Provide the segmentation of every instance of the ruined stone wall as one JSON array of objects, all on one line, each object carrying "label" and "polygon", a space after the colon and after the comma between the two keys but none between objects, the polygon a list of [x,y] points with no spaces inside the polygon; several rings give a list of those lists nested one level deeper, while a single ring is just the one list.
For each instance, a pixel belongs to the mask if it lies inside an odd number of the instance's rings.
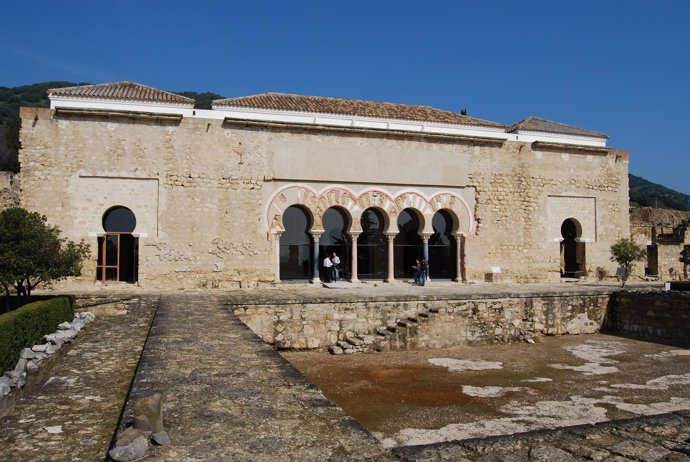
[{"label": "ruined stone wall", "polygon": [[477,190],[476,218],[478,222],[477,235],[467,237],[466,247],[468,280],[482,280],[482,273],[493,267],[500,267],[503,279],[518,282],[545,280],[557,281],[560,276],[560,226],[565,218],[575,218],[582,227],[581,239],[585,242],[585,272],[592,278],[597,267],[606,268],[610,274],[615,273],[615,267],[609,259],[609,248],[616,239],[629,236],[628,203],[628,164],[627,153],[619,151],[597,154],[540,151],[525,143],[506,143],[502,149],[476,148],[471,159],[470,182]]},{"label": "ruined stone wall", "polygon": [[605,314],[609,296],[600,294],[580,295],[483,298],[443,300],[369,300],[299,304],[301,303],[242,305],[232,306],[234,313],[265,341],[280,348],[314,348],[331,346],[354,335],[375,335],[378,328],[383,328],[432,309],[436,312],[417,326],[416,346],[420,348],[438,348],[467,343],[486,343],[519,341],[538,335],[551,335],[593,333],[599,330]]},{"label": "ruined stone wall", "polygon": [[19,195],[19,182],[17,176],[10,172],[0,171],[0,210],[11,207],[16,207],[20,205]]},{"label": "ruined stone wall", "polygon": [[668,343],[679,346],[690,346],[690,294],[677,292],[651,292],[647,293],[631,292],[620,292],[612,294],[609,309],[605,319],[604,326],[606,331],[629,336]]},{"label": "ruined stone wall", "polygon": [[685,278],[684,268],[684,264],[680,257],[684,247],[684,244],[677,244],[675,245],[670,244],[666,245],[657,245],[658,265],[658,275],[663,280],[680,280]]},{"label": "ruined stone wall", "polygon": [[119,205],[129,207],[138,219],[134,234],[139,236],[139,280],[143,286],[190,287],[243,287],[272,282],[274,278],[270,245],[260,219],[262,184],[269,178],[263,149],[257,148],[255,139],[242,132],[223,126],[221,121],[183,119],[180,123],[85,117],[59,117],[51,110],[22,108],[22,120],[20,161],[22,166],[23,206],[46,215],[50,223],[60,226],[65,236],[73,240],[85,239],[92,247],[92,258],[85,266],[82,281],[91,283],[95,280],[97,233],[103,233],[102,217],[108,208]]}]

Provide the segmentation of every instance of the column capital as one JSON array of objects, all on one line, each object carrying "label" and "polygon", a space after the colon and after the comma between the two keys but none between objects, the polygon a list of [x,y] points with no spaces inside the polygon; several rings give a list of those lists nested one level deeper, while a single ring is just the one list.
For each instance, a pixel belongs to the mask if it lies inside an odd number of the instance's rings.
[{"label": "column capital", "polygon": [[387,232],[386,236],[389,242],[392,242],[395,238],[397,235],[397,233],[394,234],[388,233]]}]

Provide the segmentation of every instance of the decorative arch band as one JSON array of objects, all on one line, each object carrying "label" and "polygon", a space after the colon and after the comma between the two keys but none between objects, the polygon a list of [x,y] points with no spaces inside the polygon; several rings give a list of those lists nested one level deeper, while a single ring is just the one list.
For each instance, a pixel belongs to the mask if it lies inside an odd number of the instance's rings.
[{"label": "decorative arch band", "polygon": [[427,197],[418,191],[404,190],[394,196],[381,188],[372,188],[357,194],[348,188],[341,186],[329,187],[319,192],[305,185],[292,185],[278,190],[269,200],[266,215],[266,221],[269,233],[283,231],[282,215],[288,207],[299,206],[309,214],[312,220],[311,232],[323,232],[322,217],[326,210],[332,207],[338,208],[348,216],[351,224],[350,231],[354,233],[362,232],[360,218],[365,209],[375,208],[385,215],[390,223],[396,224],[398,214],[405,209],[414,209],[423,219],[423,233],[433,234],[432,221],[433,215],[440,210],[446,210],[453,219],[454,229],[457,233],[472,234],[475,227],[472,213],[466,201],[458,195],[450,192],[443,192]]}]

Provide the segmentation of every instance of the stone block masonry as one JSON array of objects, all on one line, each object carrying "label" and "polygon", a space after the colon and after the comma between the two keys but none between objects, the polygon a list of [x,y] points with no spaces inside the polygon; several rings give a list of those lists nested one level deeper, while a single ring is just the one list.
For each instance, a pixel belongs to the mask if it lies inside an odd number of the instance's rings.
[{"label": "stone block masonry", "polygon": [[[270,344],[286,349],[316,348],[333,346],[355,336],[372,335],[411,318],[417,319],[413,334],[406,339],[414,348],[439,348],[468,343],[486,343],[524,341],[540,335],[597,333],[604,319],[610,295],[599,293],[579,293],[575,294],[543,294],[535,296],[511,295],[487,295],[458,298],[428,300],[417,298],[385,300],[363,299],[338,302],[330,300],[271,304],[244,304],[232,306],[234,313],[257,334]],[[419,315],[425,312],[428,317]]]},{"label": "stone block masonry", "polygon": [[613,333],[686,347],[690,347],[690,294],[677,292],[649,292],[645,293],[633,292],[620,292],[612,295],[610,306],[604,322],[604,329]]}]

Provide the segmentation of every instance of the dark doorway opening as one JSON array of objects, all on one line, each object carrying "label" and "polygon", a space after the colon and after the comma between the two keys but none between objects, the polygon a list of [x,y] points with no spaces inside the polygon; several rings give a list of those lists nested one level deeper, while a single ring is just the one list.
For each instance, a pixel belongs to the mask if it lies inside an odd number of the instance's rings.
[{"label": "dark doorway opening", "polygon": [[421,237],[419,236],[420,222],[418,215],[412,209],[404,209],[398,216],[397,221],[398,233],[394,239],[394,277],[402,279],[414,277],[414,267],[416,259],[423,260],[423,245]]},{"label": "dark doorway opening", "polygon": [[433,215],[432,222],[434,233],[429,240],[429,267],[430,277],[435,280],[442,279],[455,279],[457,272],[457,245],[456,240],[452,233],[453,229],[453,222],[452,218],[448,212],[444,210],[440,210]]},{"label": "dark doorway opening", "polygon": [[340,259],[340,278],[345,279],[351,276],[350,268],[351,244],[347,231],[350,225],[347,215],[341,209],[334,207],[330,207],[324,214],[322,220],[324,231],[320,239],[319,256],[319,268],[322,279],[325,279],[325,274],[323,266],[323,261],[327,255],[331,257],[334,251]]},{"label": "dark doorway opening", "polygon": [[283,216],[283,221],[284,231],[280,238],[280,280],[308,280],[310,277],[313,258],[312,251],[312,240],[309,231],[311,227],[311,218],[303,209],[298,206],[291,206],[284,211]]},{"label": "dark doorway opening", "polygon": [[103,216],[102,224],[106,233],[98,238],[97,272],[96,279],[102,281],[116,281],[134,283],[138,281],[138,238],[132,234],[136,226],[136,218],[132,211],[125,207],[118,206],[110,209]]},{"label": "dark doorway opening", "polygon": [[371,207],[362,213],[361,224],[363,232],[358,238],[358,277],[362,279],[384,279],[386,273],[388,253],[387,248],[387,239],[384,233],[385,225],[384,218],[381,213]]},{"label": "dark doorway opening", "polygon": [[645,270],[645,274],[649,276],[659,276],[658,259],[658,244],[647,245],[647,262]]},{"label": "dark doorway opening", "polygon": [[585,243],[580,241],[581,233],[581,229],[578,223],[573,219],[568,218],[562,223],[561,232],[563,239],[560,244],[561,277],[568,278],[579,278],[584,275],[585,261]]}]

